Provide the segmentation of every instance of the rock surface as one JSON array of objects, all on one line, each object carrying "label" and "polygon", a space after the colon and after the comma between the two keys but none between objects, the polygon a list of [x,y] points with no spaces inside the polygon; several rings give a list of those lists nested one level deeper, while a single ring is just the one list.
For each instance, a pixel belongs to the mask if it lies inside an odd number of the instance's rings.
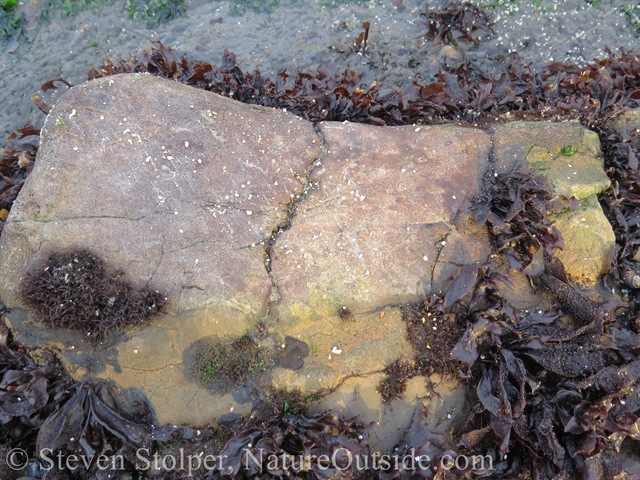
[{"label": "rock surface", "polygon": [[573,197],[582,200],[575,212],[565,211],[552,218],[562,234],[566,247],[564,251],[557,251],[557,256],[565,265],[567,272],[574,281],[583,287],[592,287],[600,274],[604,273],[609,265],[611,252],[615,245],[615,235],[597,200],[597,195],[609,187],[610,181],[605,173],[598,135],[576,123],[528,122],[514,122],[494,127],[493,136],[496,170],[500,172],[508,170],[519,163],[548,178],[553,194],[569,199]]},{"label": "rock surface", "polygon": [[[381,128],[367,125],[323,123],[319,127],[327,146],[327,152],[308,178],[315,185],[297,209],[290,228],[278,239],[271,266],[285,312],[280,310],[280,317],[295,316],[300,309],[326,315],[335,313],[339,307],[346,306],[354,311],[370,310],[386,304],[405,302],[428,294],[449,279],[433,277],[435,265],[444,251],[455,248],[455,242],[447,242],[448,235],[457,230],[453,221],[469,207],[469,197],[478,193],[486,169],[490,143],[489,136],[479,131],[451,126]],[[474,250],[461,263],[483,262],[489,254],[485,241],[485,251]]]},{"label": "rock surface", "polygon": [[[342,123],[311,124],[285,112],[244,105],[216,95],[146,75],[118,75],[75,87],[62,97],[46,120],[36,165],[10,215],[0,240],[0,297],[13,311],[9,318],[19,339],[29,343],[54,345],[76,379],[88,373],[115,380],[121,387],[138,386],[153,402],[160,423],[205,424],[229,412],[246,413],[251,406],[231,394],[215,395],[184,378],[183,354],[192,343],[206,336],[238,337],[250,331],[262,346],[276,352],[286,335],[306,342],[310,349],[301,370],[275,368],[268,379],[275,386],[326,393],[322,405],[383,423],[379,443],[394,442],[391,424],[397,421],[374,389],[385,366],[397,358],[413,356],[400,312],[401,303],[422,301],[430,292],[445,291],[462,265],[487,261],[490,251],[486,228],[478,228],[469,216],[470,200],[478,191],[489,166],[492,136],[477,129],[450,126],[386,128]],[[30,264],[53,250],[84,246],[105,259],[108,266],[126,271],[128,281],[165,292],[169,303],[169,313],[94,350],[77,334],[47,331],[29,318],[16,296],[16,287]],[[574,125],[524,125],[498,126],[492,139],[499,165],[526,156],[533,145],[546,149],[549,162],[560,162],[557,145],[576,144],[585,165],[602,169],[592,137]],[[413,379],[404,405],[394,416],[414,408],[429,391],[420,379]],[[592,193],[606,184],[594,169],[592,183],[581,189],[597,223],[598,207]],[[441,386],[457,405],[430,405],[443,413],[462,406],[455,382]],[[346,401],[360,391],[362,412]],[[269,333],[258,335],[253,325],[262,321]],[[605,253],[594,247],[593,262],[601,261]],[[599,229],[589,220],[579,228]],[[448,428],[445,413],[435,416]],[[545,172],[555,172],[558,166],[549,164]],[[546,144],[537,138],[556,138]],[[575,214],[565,222],[576,223]]]}]

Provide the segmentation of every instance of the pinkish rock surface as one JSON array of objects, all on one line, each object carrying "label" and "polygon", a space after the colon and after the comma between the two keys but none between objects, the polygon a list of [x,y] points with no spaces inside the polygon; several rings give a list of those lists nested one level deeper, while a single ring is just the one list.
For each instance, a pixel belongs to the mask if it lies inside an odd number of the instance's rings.
[{"label": "pinkish rock surface", "polygon": [[[355,311],[371,310],[387,304],[410,301],[440,288],[450,278],[433,278],[433,272],[440,255],[455,247],[446,240],[455,229],[454,220],[468,212],[469,198],[478,192],[486,169],[490,145],[490,137],[481,131],[452,126],[384,128],[358,124],[322,123],[319,128],[328,150],[309,177],[314,186],[297,209],[290,228],[281,235],[273,251],[271,268],[284,309],[299,309],[301,304],[316,312],[334,313],[340,305]],[[485,234],[484,250],[459,259],[463,263],[483,262],[489,254]]]},{"label": "pinkish rock surface", "polygon": [[16,305],[15,284],[31,260],[49,249],[83,246],[99,253],[111,266],[125,270],[134,283],[146,284],[167,294],[174,312],[206,307],[223,315],[239,313],[257,318],[263,313],[272,288],[264,266],[264,249],[260,243],[270,236],[273,228],[286,217],[286,204],[304,189],[304,174],[321,152],[320,140],[311,124],[281,111],[250,107],[216,95],[145,75],[122,75],[83,84],[70,90],[51,112],[44,126],[38,162],[14,208],[0,248],[2,271],[2,297],[8,306]]}]

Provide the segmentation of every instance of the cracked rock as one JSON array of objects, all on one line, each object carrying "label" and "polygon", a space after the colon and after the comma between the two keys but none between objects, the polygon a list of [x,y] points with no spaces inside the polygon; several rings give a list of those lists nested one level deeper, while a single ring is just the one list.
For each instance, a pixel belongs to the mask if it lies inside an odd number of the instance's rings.
[{"label": "cracked rock", "polygon": [[214,94],[147,75],[127,74],[91,81],[71,89],[58,101],[44,125],[37,163],[7,222],[0,246],[0,294],[8,306],[16,306],[15,287],[26,266],[44,250],[81,246],[96,252],[112,267],[126,272],[131,280],[168,293],[171,311],[185,311],[206,307],[220,315],[259,317],[264,312],[265,300],[271,293],[269,278],[263,267],[264,249],[261,243],[269,237],[274,226],[286,218],[286,204],[304,188],[299,179],[321,152],[320,139],[311,124],[282,111],[248,106]]},{"label": "cracked rock", "polygon": [[[463,265],[487,261],[490,250],[486,228],[478,228],[469,216],[470,199],[478,193],[489,164],[492,136],[477,129],[448,126],[381,127],[331,122],[314,125],[283,111],[245,105],[211,93],[147,75],[131,74],[103,78],[73,88],[61,97],[46,120],[35,166],[12,210],[0,238],[0,297],[12,311],[8,317],[18,341],[55,348],[75,379],[90,374],[115,380],[122,388],[138,386],[153,403],[159,423],[203,424],[230,413],[248,414],[251,405],[240,405],[232,394],[213,394],[185,378],[183,353],[203,337],[239,337],[250,331],[259,338],[260,349],[279,344],[288,336],[296,341],[284,366],[274,368],[268,381],[275,387],[298,388],[305,394],[334,391],[337,410],[362,380],[373,419],[384,406],[374,388],[386,363],[413,356],[399,308],[402,303],[423,301],[428,294],[446,290]],[[128,281],[167,292],[169,313],[109,341],[96,351],[76,334],[48,331],[30,319],[16,297],[16,287],[31,263],[55,249],[85,247],[104,259],[109,268],[125,271]],[[421,385],[411,397],[424,396]]]},{"label": "cracked rock", "polygon": [[[468,231],[466,225],[458,231],[453,221],[468,212],[469,198],[477,193],[486,170],[490,146],[490,137],[481,131],[453,126],[384,128],[358,124],[321,123],[320,128],[328,151],[309,178],[314,186],[298,207],[289,229],[281,235],[274,249],[271,268],[281,299],[279,313],[281,318],[300,317],[299,311],[307,309],[324,316],[332,315],[343,305],[355,312],[368,310],[388,304],[415,300],[441,288],[451,279],[445,275],[433,276],[434,267],[440,256],[459,245],[447,244],[447,238],[453,231],[458,242]],[[461,264],[487,260],[487,232],[483,230],[483,246],[467,248],[467,258],[458,258]]]}]

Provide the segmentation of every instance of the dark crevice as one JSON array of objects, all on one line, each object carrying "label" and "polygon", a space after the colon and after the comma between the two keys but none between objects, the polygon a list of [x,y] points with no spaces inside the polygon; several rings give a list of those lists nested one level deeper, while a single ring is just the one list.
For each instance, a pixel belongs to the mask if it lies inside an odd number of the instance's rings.
[{"label": "dark crevice", "polygon": [[294,218],[297,213],[298,207],[306,197],[308,193],[314,185],[309,178],[314,169],[321,164],[321,161],[328,152],[323,134],[317,124],[313,124],[314,129],[320,140],[321,154],[310,163],[305,173],[301,176],[297,176],[303,187],[302,192],[293,196],[289,202],[284,205],[286,216],[281,222],[277,224],[268,237],[264,241],[265,256],[264,265],[272,286],[272,292],[268,302],[266,316],[269,317],[271,310],[271,304],[278,302],[280,298],[276,281],[272,274],[272,267],[273,251],[277,240],[282,233],[290,229]]},{"label": "dark crevice", "polygon": [[161,252],[153,272],[147,282],[147,289],[150,289],[150,285],[154,278],[162,262],[165,253],[164,249],[165,243],[165,239],[164,234],[162,237]]},{"label": "dark crevice", "polygon": [[[41,219],[34,219],[30,218],[24,219],[13,219],[12,221],[17,224],[29,222],[44,223],[50,223],[70,221],[96,219],[110,219],[137,222],[153,216],[176,216],[175,211],[156,211],[135,218],[113,215],[88,215],[59,218]],[[251,211],[250,215],[265,215],[267,212],[245,208],[241,206],[215,203],[201,205],[194,209],[180,214],[181,215],[191,215],[200,210],[212,209],[217,208],[225,210],[234,210],[246,214]]]},{"label": "dark crevice", "polygon": [[437,242],[436,247],[436,253],[434,261],[431,267],[430,274],[429,286],[431,291],[433,290],[434,276],[436,267],[438,264],[439,258],[442,252],[446,245],[447,238],[452,233],[450,228],[449,231],[442,236]]}]

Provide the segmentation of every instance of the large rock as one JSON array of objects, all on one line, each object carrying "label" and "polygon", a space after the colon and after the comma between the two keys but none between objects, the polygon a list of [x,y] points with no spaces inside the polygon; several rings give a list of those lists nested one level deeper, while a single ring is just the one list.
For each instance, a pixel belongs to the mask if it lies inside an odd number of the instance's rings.
[{"label": "large rock", "polygon": [[[491,136],[479,130],[454,126],[385,128],[344,123],[322,123],[316,127],[286,112],[244,105],[217,95],[145,75],[119,75],[72,88],[59,101],[45,122],[37,163],[9,217],[0,241],[0,296],[12,310],[9,319],[19,340],[55,347],[75,378],[90,374],[113,379],[123,387],[138,386],[154,403],[160,423],[208,423],[228,412],[245,413],[250,409],[241,395],[213,394],[185,378],[184,351],[203,337],[234,338],[249,332],[257,333],[254,324],[263,322],[269,333],[255,338],[275,360],[286,335],[307,343],[309,351],[300,370],[275,367],[265,380],[275,386],[328,393],[322,407],[333,401],[347,414],[359,414],[387,425],[379,435],[393,444],[392,423],[397,421],[374,389],[385,366],[398,358],[412,358],[399,305],[423,300],[428,294],[446,290],[462,265],[486,261],[490,252],[486,228],[478,228],[469,216],[470,198],[478,192],[489,164]],[[85,247],[105,259],[109,267],[126,271],[128,281],[166,293],[169,313],[97,348],[86,344],[79,334],[47,331],[29,317],[16,295],[16,287],[29,266],[52,250]],[[403,413],[429,392],[422,381],[414,380]],[[365,412],[345,403],[355,389],[362,390]],[[509,126],[496,133],[499,159],[500,149]],[[455,381],[442,386],[447,392],[455,390]],[[453,395],[457,409],[462,408],[459,393]],[[444,413],[453,407],[433,404]]]},{"label": "large rock", "polygon": [[[487,164],[491,138],[478,130],[450,126],[389,128],[344,124],[321,124],[318,128],[286,112],[244,105],[216,95],[145,75],[121,75],[76,86],[63,96],[46,120],[36,166],[13,209],[0,242],[0,295],[14,311],[10,319],[16,332],[31,343],[49,343],[59,350],[75,378],[90,373],[116,380],[122,387],[139,386],[155,405],[160,422],[205,423],[225,413],[247,411],[229,395],[213,395],[184,378],[183,354],[192,343],[206,336],[238,337],[263,320],[271,331],[263,346],[278,346],[286,334],[306,342],[312,349],[301,370],[274,369],[272,384],[305,391],[333,390],[348,377],[372,375],[400,356],[411,356],[398,304],[422,299],[430,292],[446,288],[462,264],[486,261],[489,251],[486,229],[477,229],[467,215],[470,197],[478,192]],[[110,267],[123,270],[131,282],[167,293],[169,314],[95,351],[76,334],[47,331],[26,317],[16,296],[16,286],[29,265],[53,250],[84,246],[104,258]],[[348,322],[337,313],[345,305],[353,312]]]},{"label": "large rock", "polygon": [[562,234],[566,247],[564,251],[557,251],[557,256],[565,265],[568,274],[581,286],[588,287],[595,285],[598,276],[606,271],[609,265],[611,252],[615,245],[615,235],[597,200],[597,195],[609,187],[610,181],[604,171],[598,135],[577,123],[527,122],[513,122],[494,127],[492,136],[497,171],[506,171],[519,163],[548,178],[553,195],[582,200],[575,212],[565,211],[552,218]]}]

